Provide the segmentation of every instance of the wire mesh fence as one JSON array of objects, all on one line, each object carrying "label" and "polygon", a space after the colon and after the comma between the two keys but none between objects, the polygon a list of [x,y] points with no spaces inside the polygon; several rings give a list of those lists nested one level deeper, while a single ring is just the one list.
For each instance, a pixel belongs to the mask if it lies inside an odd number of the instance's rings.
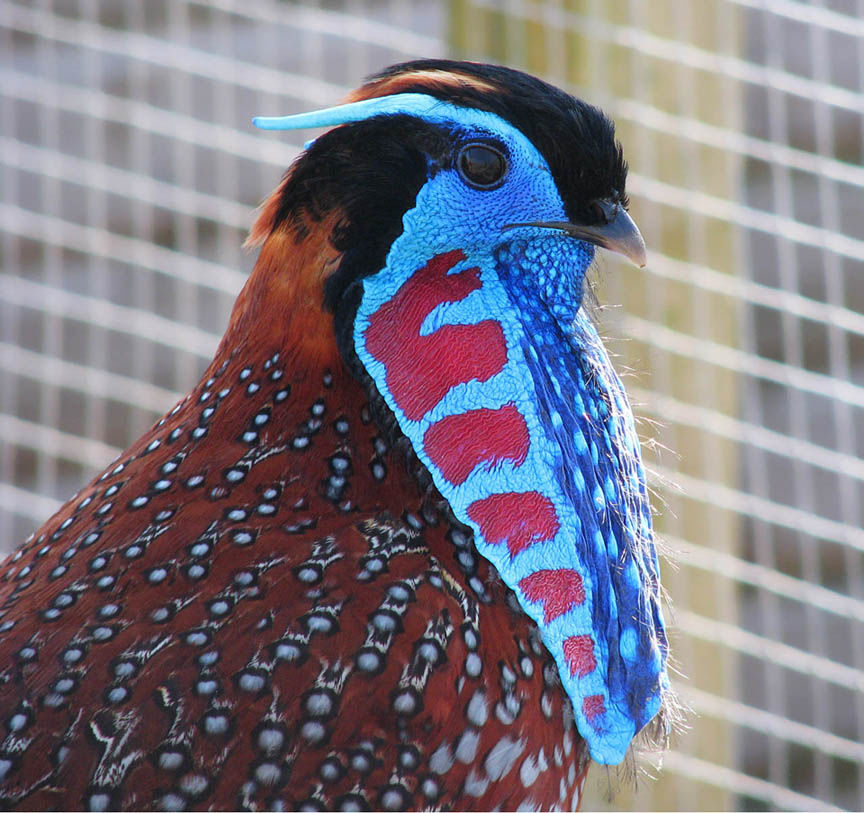
[{"label": "wire mesh fence", "polygon": [[[633,210],[651,251],[648,269],[635,270],[605,258],[597,276],[602,302],[622,303],[601,318],[641,416],[659,509],[658,526],[677,563],[663,574],[671,596],[679,690],[692,711],[658,779],[621,788],[613,806],[676,809],[860,809],[864,804],[864,94],[864,1],[717,0],[494,2],[487,0],[289,3],[278,0],[147,0],[0,0],[0,551],[9,550],[188,389],[210,358],[253,259],[239,249],[253,211],[300,148],[299,140],[263,138],[248,126],[254,113],[282,114],[334,102],[363,76],[396,60],[449,54],[524,67],[604,107],[615,117],[631,168]],[[606,805],[602,780],[585,803],[588,809]]]}]

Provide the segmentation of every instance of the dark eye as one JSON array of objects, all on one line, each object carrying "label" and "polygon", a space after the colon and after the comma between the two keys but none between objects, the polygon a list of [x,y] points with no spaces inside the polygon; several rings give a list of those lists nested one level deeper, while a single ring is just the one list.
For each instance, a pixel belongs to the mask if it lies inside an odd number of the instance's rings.
[{"label": "dark eye", "polygon": [[457,161],[458,170],[463,179],[472,187],[485,190],[496,188],[501,182],[507,170],[507,161],[505,155],[499,150],[487,145],[474,143],[467,145],[460,150]]}]

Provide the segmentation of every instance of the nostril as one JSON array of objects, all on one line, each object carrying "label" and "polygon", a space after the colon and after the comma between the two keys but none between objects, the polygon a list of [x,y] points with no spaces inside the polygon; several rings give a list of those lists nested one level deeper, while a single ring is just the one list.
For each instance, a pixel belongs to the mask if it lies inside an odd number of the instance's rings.
[{"label": "nostril", "polygon": [[590,208],[594,216],[600,224],[608,224],[615,220],[618,214],[619,208],[618,204],[606,199],[598,199],[590,202]]}]

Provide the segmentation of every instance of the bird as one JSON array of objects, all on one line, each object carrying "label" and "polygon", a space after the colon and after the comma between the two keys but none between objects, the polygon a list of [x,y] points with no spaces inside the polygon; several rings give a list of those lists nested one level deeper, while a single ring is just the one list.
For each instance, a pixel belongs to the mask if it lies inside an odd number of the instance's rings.
[{"label": "bird", "polygon": [[259,210],[247,242],[260,252],[211,363],[190,393],[68,502],[3,563],[0,573],[0,805],[5,809],[338,809],[577,809],[590,764],[621,765],[641,739],[666,732],[671,701],[658,562],[646,479],[631,407],[592,318],[586,279],[600,247],[645,265],[645,243],[628,211],[627,166],[611,120],[599,109],[539,79],[511,68],[452,60],[420,60],[385,68],[331,109],[255,119],[263,139],[293,129],[319,128]]}]

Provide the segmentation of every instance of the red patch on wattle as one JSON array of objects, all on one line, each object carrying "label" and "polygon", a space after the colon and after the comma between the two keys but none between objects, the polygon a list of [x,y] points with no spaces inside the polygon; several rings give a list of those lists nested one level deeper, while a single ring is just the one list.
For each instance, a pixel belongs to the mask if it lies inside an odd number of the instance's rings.
[{"label": "red patch on wattle", "polygon": [[444,303],[460,301],[481,287],[478,268],[467,269],[451,275],[446,273],[466,256],[461,250],[454,250],[434,257],[406,281],[390,301],[383,304],[371,317],[365,336],[367,350],[385,366],[387,385],[396,403],[409,420],[418,420],[445,396],[452,387],[473,380],[486,381],[501,370],[506,362],[507,347],[502,328],[498,322],[490,320],[468,325],[444,325],[425,337],[420,335],[420,327],[434,308]]},{"label": "red patch on wattle", "polygon": [[543,601],[546,623],[564,614],[576,605],[581,605],[585,599],[585,592],[581,576],[573,569],[559,569],[555,570],[540,570],[525,577],[519,582],[519,586],[530,602]]},{"label": "red patch on wattle", "polygon": [[499,544],[506,541],[511,557],[533,544],[552,539],[558,531],[560,526],[552,500],[537,492],[525,493],[513,493],[493,494],[468,506],[467,512],[470,519],[476,522],[484,539],[491,544]]},{"label": "red patch on wattle", "polygon": [[584,698],[582,706],[583,713],[588,720],[592,722],[597,717],[602,715],[606,712],[603,695],[591,695]]},{"label": "red patch on wattle", "polygon": [[582,677],[594,670],[596,666],[596,660],[594,654],[594,641],[590,635],[580,635],[567,638],[563,643],[563,650],[565,658],[570,668],[571,676],[577,676]]},{"label": "red patch on wattle", "polygon": [[424,447],[431,461],[439,468],[446,479],[455,485],[462,485],[477,464],[486,461],[493,464],[503,460],[513,460],[517,466],[523,463],[528,453],[530,438],[528,427],[524,418],[513,404],[508,404],[498,409],[479,409],[446,417],[429,427],[424,436]]}]

